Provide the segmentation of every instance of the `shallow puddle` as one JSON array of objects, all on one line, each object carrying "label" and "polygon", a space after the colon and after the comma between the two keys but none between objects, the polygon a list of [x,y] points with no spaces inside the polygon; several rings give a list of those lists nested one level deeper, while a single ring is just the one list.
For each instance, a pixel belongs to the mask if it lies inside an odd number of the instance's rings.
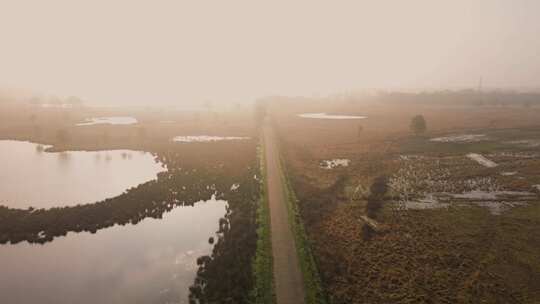
[{"label": "shallow puddle", "polygon": [[321,168],[326,169],[332,169],[338,167],[346,167],[349,165],[350,161],[349,159],[334,159],[330,160],[325,160],[321,161],[320,166]]}]

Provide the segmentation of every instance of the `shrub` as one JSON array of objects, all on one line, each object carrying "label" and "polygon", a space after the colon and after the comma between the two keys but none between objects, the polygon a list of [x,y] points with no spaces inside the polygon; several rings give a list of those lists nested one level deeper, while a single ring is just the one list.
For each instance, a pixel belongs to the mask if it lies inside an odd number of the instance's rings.
[{"label": "shrub", "polygon": [[362,237],[365,241],[369,240],[374,236],[375,232],[373,228],[367,224],[364,224],[362,227]]},{"label": "shrub", "polygon": [[425,132],[427,129],[427,124],[425,118],[421,115],[417,115],[413,117],[411,121],[410,128],[416,135],[418,135]]},{"label": "shrub", "polygon": [[373,182],[370,188],[371,193],[367,199],[366,212],[367,216],[371,218],[375,218],[378,212],[381,208],[384,195],[388,192],[388,178],[385,176],[378,176]]},{"label": "shrub", "polygon": [[381,198],[387,193],[388,189],[388,178],[385,176],[380,176],[376,178],[375,178],[370,188],[371,196],[374,196],[378,198]]}]

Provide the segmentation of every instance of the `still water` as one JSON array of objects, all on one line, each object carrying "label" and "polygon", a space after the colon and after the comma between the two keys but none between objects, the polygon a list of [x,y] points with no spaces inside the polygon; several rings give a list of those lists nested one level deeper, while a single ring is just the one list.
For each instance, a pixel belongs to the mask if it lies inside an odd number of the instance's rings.
[{"label": "still water", "polygon": [[340,120],[359,119],[363,119],[367,118],[367,116],[347,115],[335,115],[324,113],[304,113],[302,114],[298,114],[298,116],[303,118],[320,119],[331,119]]},{"label": "still water", "polygon": [[6,140],[0,140],[0,205],[16,208],[44,208],[91,203],[122,194],[126,189],[156,178],[158,172],[166,170],[161,163],[156,162],[152,154],[138,151],[120,150],[88,152],[84,151],[73,151],[57,153],[43,152],[45,147],[34,143]]},{"label": "still water", "polygon": [[185,143],[196,142],[212,142],[219,141],[240,140],[244,140],[249,139],[249,137],[227,136],[217,136],[201,135],[198,135],[194,136],[177,136],[172,139],[172,141],[177,142]]},{"label": "still water", "polygon": [[40,303],[45,304],[84,303],[150,303],[188,303],[189,287],[193,283],[197,269],[196,260],[199,256],[210,254],[212,247],[208,242],[209,237],[216,235],[219,218],[225,214],[226,202],[217,200],[196,203],[193,207],[178,207],[165,214],[162,219],[147,218],[135,225],[117,226],[98,231],[96,234],[84,233],[72,233],[43,245],[23,243],[12,245],[0,245],[0,303]]},{"label": "still water", "polygon": [[130,117],[120,116],[116,116],[114,117],[102,117],[92,118],[86,119],[86,121],[81,123],[75,124],[78,126],[86,126],[103,124],[118,125],[129,125],[134,124],[138,122],[136,118]]}]

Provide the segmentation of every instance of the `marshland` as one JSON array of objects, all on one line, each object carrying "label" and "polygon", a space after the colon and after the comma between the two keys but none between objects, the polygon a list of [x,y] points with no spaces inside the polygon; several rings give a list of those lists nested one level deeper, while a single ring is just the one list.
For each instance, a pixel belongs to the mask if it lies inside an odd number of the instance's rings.
[{"label": "marshland", "polygon": [[252,1],[4,0],[0,6],[0,304],[96,304],[261,304],[540,303],[540,39],[540,2],[530,0],[381,1]]}]

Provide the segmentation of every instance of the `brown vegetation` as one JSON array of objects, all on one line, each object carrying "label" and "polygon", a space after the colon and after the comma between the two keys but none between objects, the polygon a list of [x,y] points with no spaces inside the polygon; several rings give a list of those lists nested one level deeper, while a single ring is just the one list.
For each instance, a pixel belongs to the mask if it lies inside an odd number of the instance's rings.
[{"label": "brown vegetation", "polygon": [[[535,149],[509,145],[504,142],[518,138],[540,139],[540,109],[537,105],[527,109],[511,104],[512,95],[495,95],[509,103],[504,106],[492,103],[494,96],[488,95],[482,105],[475,104],[471,94],[419,94],[390,95],[361,99],[280,99],[272,109],[296,193],[300,201],[300,208],[328,296],[335,303],[536,303],[540,298],[536,282],[540,279],[540,217],[538,200],[498,215],[492,215],[486,209],[478,207],[454,207],[436,210],[400,211],[393,207],[393,193],[378,200],[371,199],[369,188],[379,176],[391,176],[399,171],[399,155],[429,156],[432,164],[439,157],[459,158],[470,152],[484,153],[500,164],[497,170],[485,168],[472,162],[465,166],[450,166],[454,180],[488,176],[504,185],[504,189],[530,191],[532,184],[540,184],[537,158],[504,160],[505,153]],[[443,144],[429,142],[428,138],[450,134],[467,134],[484,133],[495,140],[466,144]],[[295,115],[306,111],[369,116],[362,123],[362,136],[358,137],[358,120],[342,120],[304,119]],[[416,113],[422,113],[430,127],[423,137],[410,136],[409,124]],[[319,167],[321,159],[350,158],[350,166],[326,170]],[[499,171],[518,170],[527,181],[500,175]],[[362,219],[368,212],[383,229],[376,231]],[[347,176],[345,183],[341,176]]]}]

